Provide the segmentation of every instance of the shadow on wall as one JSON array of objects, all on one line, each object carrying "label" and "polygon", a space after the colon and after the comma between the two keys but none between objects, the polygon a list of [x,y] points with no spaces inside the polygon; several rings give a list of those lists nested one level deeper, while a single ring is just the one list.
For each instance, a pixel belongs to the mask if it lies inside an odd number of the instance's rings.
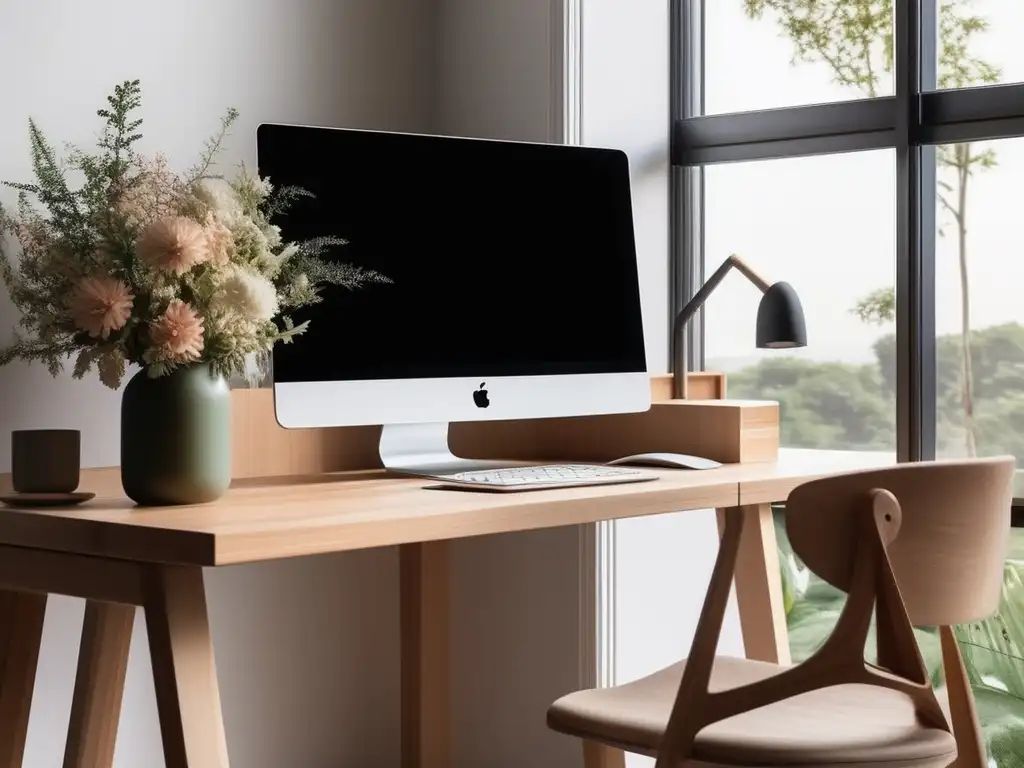
[{"label": "shadow on wall", "polygon": [[[70,372],[55,380],[42,364],[16,364],[0,369],[0,473],[9,472],[11,464],[9,431],[20,429],[67,428],[80,430],[82,434],[82,453],[84,467],[115,466],[119,460],[119,414],[120,392],[109,390],[94,375],[69,385]],[[0,288],[0,347],[10,343],[19,317],[4,289]],[[69,397],[68,386],[75,388],[73,396]]]}]

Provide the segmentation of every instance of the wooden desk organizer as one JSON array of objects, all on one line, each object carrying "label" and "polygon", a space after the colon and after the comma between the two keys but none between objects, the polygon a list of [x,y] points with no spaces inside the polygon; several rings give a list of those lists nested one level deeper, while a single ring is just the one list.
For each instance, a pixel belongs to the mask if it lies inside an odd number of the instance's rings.
[{"label": "wooden desk organizer", "polygon": [[[450,440],[453,452],[468,458],[503,458],[515,460],[565,461],[605,461],[632,454],[658,451],[694,454],[725,463],[771,461],[777,459],[779,439],[779,408],[776,402],[725,400],[725,377],[719,374],[690,373],[688,400],[671,400],[671,376],[652,376],[652,409],[644,413],[601,416],[502,422],[461,423],[452,425]],[[312,473],[381,467],[378,454],[380,427],[285,430],[275,422],[272,390],[266,389],[234,391],[234,477],[239,478]]]}]

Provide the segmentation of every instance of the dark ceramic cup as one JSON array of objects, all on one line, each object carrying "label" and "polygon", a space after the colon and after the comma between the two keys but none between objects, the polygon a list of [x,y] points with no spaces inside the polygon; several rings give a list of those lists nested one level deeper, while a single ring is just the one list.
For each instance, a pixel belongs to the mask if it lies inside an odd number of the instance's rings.
[{"label": "dark ceramic cup", "polygon": [[72,493],[78,488],[80,476],[80,432],[76,430],[17,430],[12,432],[12,483],[15,493]]}]

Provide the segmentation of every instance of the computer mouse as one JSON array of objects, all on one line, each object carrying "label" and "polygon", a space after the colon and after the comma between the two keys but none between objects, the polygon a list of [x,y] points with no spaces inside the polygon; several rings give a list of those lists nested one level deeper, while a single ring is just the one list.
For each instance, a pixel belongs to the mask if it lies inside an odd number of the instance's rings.
[{"label": "computer mouse", "polygon": [[607,462],[611,465],[623,465],[646,466],[681,469],[712,469],[722,466],[720,462],[697,456],[675,453],[658,452],[633,455]]}]

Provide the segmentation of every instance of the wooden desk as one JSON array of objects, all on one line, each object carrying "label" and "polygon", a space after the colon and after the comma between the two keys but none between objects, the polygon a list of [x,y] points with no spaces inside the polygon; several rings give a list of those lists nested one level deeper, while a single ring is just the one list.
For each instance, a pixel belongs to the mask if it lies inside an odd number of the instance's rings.
[{"label": "wooden desk", "polygon": [[[814,477],[893,463],[886,455],[834,452],[783,452],[778,462],[729,465],[709,471],[666,471],[650,483],[500,495],[428,489],[423,481],[387,478],[380,471],[241,481],[218,503],[194,507],[138,508],[112,493],[79,508],[31,511],[0,507],[0,768],[20,767],[47,596],[50,592],[88,599],[64,768],[110,768],[135,606],[144,608],[167,768],[227,768],[228,762],[204,592],[203,567],[402,544],[402,750],[404,767],[442,768],[448,764],[447,540],[696,509],[742,507],[748,517],[735,581],[747,656],[784,663],[788,658],[780,579],[769,502],[783,499],[794,486]],[[115,486],[106,476],[95,476],[96,487]]]}]

